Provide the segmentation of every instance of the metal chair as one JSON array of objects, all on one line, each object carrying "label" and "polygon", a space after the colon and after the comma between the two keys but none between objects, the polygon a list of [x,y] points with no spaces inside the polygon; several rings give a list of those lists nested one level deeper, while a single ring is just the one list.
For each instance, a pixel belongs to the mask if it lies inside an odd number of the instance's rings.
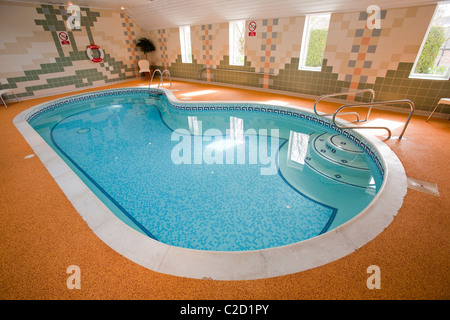
[{"label": "metal chair", "polygon": [[436,110],[439,105],[442,104],[446,104],[450,105],[450,98],[441,98],[440,100],[431,113],[427,119],[426,122],[428,122]]},{"label": "metal chair", "polygon": [[2,101],[6,109],[7,107],[7,106],[3,98],[3,95],[6,94],[13,94],[18,102],[21,103],[21,102],[17,97],[13,91],[12,89],[4,89],[0,90],[0,98]]}]

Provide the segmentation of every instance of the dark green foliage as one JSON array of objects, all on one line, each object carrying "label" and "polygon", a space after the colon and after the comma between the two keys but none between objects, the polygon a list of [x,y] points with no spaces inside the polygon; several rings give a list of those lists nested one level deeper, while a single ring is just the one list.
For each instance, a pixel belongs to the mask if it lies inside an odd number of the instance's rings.
[{"label": "dark green foliage", "polygon": [[155,48],[153,44],[149,39],[145,38],[141,37],[143,38],[139,38],[137,43],[136,44],[136,45],[146,56],[146,60],[147,58],[147,53],[155,51]]},{"label": "dark green foliage", "polygon": [[441,46],[446,41],[445,31],[444,27],[440,26],[433,26],[430,30],[429,34],[423,48],[416,67],[415,72],[416,73],[430,74],[435,72],[435,61],[440,51]]},{"label": "dark green foliage", "polygon": [[322,65],[323,55],[324,54],[327,37],[328,29],[312,29],[310,35],[309,44],[307,57],[306,62],[306,66],[311,67],[319,67]]}]

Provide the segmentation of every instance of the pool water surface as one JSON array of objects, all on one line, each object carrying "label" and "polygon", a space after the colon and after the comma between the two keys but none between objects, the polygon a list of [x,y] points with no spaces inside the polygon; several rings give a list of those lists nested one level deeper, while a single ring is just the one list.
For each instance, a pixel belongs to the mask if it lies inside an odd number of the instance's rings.
[{"label": "pool water surface", "polygon": [[295,243],[318,236],[352,219],[371,202],[381,185],[383,178],[372,159],[354,142],[321,125],[276,114],[271,115],[235,110],[199,111],[181,111],[169,108],[164,96],[151,96],[146,92],[109,97],[100,97],[72,103],[33,118],[29,123],[72,168],[89,187],[117,216],[131,227],[153,239],[172,246],[201,250],[220,251],[245,251],[277,247]]}]

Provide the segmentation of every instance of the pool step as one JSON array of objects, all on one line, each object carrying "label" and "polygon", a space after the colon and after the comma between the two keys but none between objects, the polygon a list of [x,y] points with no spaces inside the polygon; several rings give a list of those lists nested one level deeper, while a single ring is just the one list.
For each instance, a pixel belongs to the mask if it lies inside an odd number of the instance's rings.
[{"label": "pool step", "polygon": [[327,166],[336,165],[336,170],[353,175],[358,175],[362,174],[366,171],[370,171],[365,161],[364,162],[365,156],[364,152],[360,149],[352,142],[342,137],[338,138],[340,143],[345,143],[345,148],[339,148],[332,142],[337,143],[336,138],[333,140],[334,135],[324,134],[313,137],[310,146],[311,156],[315,158],[319,162]]},{"label": "pool step", "polygon": [[328,150],[335,155],[345,159],[349,159],[353,160],[364,161],[365,157],[365,153],[357,146],[352,142],[347,139],[343,136],[338,134],[328,135],[323,134],[316,138],[320,139],[324,139],[323,135],[325,135],[326,141],[326,146]]},{"label": "pool step", "polygon": [[323,133],[318,135],[312,135],[305,161],[309,168],[327,178],[336,182],[342,183],[358,187],[367,188],[374,184],[370,170],[364,160],[365,156],[364,152],[352,142],[344,137],[337,135]]}]

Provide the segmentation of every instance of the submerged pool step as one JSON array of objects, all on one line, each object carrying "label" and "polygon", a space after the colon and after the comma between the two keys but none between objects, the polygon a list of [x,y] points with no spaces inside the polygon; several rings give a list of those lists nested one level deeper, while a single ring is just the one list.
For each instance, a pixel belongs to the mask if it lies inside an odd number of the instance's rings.
[{"label": "submerged pool step", "polygon": [[311,138],[310,153],[312,158],[326,166],[336,166],[336,170],[353,175],[357,175],[364,174],[364,172],[371,173],[365,161],[365,155],[363,151],[354,149],[351,144],[354,144],[350,141],[345,142],[347,149],[337,148],[329,144],[332,140],[333,136],[326,134],[321,134]]},{"label": "submerged pool step", "polygon": [[370,170],[364,160],[365,156],[364,152],[351,142],[343,137],[338,137],[325,133],[311,136],[311,140],[305,160],[309,168],[330,180],[341,183],[357,187],[365,188],[370,187],[374,184]]},{"label": "submerged pool step", "polygon": [[333,182],[341,183],[356,187],[363,188],[367,188],[374,187],[375,183],[372,178],[371,174],[353,175],[347,174],[341,171],[336,169],[336,167],[327,167],[322,164],[318,162],[314,159],[307,155],[305,162],[308,167],[312,170],[326,178],[335,181]]},{"label": "submerged pool step", "polygon": [[336,155],[336,157],[340,157],[344,159],[349,159],[353,161],[365,161],[365,153],[355,144],[341,135],[337,134],[332,135],[328,134],[323,134],[317,137],[318,140],[325,139],[326,147],[332,154]]}]

